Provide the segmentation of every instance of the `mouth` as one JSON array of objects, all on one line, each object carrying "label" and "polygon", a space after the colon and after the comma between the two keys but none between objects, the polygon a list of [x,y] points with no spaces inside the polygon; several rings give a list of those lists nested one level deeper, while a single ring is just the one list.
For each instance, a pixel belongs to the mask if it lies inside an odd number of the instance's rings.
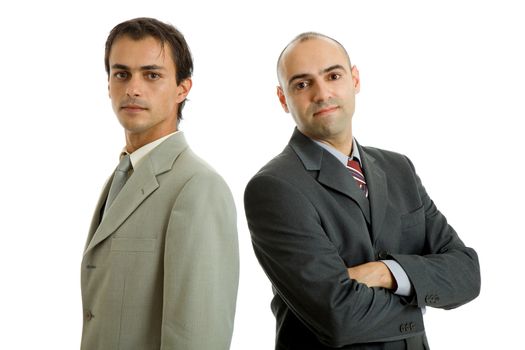
[{"label": "mouth", "polygon": [[119,108],[122,110],[124,110],[128,112],[138,112],[146,110],[147,108],[144,107],[139,105],[134,104],[130,104],[128,105],[124,105]]},{"label": "mouth", "polygon": [[313,115],[316,116],[321,116],[329,114],[339,109],[339,106],[335,105],[333,106],[331,106],[325,107],[316,111]]}]

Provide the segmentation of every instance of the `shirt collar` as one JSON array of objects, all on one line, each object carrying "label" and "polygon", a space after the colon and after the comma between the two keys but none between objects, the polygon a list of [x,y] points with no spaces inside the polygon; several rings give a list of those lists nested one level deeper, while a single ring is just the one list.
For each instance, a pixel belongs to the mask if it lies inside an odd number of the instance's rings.
[{"label": "shirt collar", "polygon": [[330,145],[324,143],[317,140],[312,139],[315,143],[327,151],[331,154],[337,159],[345,166],[347,166],[349,160],[353,159],[357,160],[360,164],[362,166],[361,158],[360,155],[355,138],[352,138],[352,152],[349,156],[344,154]]},{"label": "shirt collar", "polygon": [[121,157],[127,154],[130,154],[130,158],[132,165],[133,169],[136,169],[137,167],[144,158],[150,152],[159,145],[165,140],[171,136],[177,133],[183,131],[176,131],[145,145],[131,153],[131,154],[126,151],[125,146],[121,154]]}]

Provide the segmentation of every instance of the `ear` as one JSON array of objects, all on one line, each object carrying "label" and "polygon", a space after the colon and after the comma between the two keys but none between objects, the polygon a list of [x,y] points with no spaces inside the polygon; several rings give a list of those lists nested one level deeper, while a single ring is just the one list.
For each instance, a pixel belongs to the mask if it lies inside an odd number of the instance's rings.
[{"label": "ear", "polygon": [[282,107],[286,113],[289,113],[289,110],[286,102],[286,98],[282,89],[281,86],[277,86],[277,95]]},{"label": "ear", "polygon": [[182,103],[186,98],[190,91],[192,86],[192,82],[191,78],[187,78],[181,82],[180,83],[177,87],[177,91],[176,102],[178,103]]},{"label": "ear", "polygon": [[355,92],[355,94],[359,93],[360,89],[360,83],[359,72],[356,66],[354,66],[356,65],[352,66],[351,71],[352,79]]}]

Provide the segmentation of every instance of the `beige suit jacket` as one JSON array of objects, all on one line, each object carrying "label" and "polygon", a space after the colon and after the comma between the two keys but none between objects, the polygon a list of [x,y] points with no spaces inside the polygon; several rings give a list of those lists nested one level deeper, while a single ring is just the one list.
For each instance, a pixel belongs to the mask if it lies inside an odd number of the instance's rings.
[{"label": "beige suit jacket", "polygon": [[190,150],[182,133],[177,133],[160,144],[145,157],[129,179],[104,217],[100,219],[111,181],[104,188],[94,214],[82,262],[81,283],[84,319],[81,346],[83,350],[130,350],[167,349],[188,350],[207,349],[214,350],[229,349],[233,328],[239,269],[235,206],[229,188],[220,176]]}]

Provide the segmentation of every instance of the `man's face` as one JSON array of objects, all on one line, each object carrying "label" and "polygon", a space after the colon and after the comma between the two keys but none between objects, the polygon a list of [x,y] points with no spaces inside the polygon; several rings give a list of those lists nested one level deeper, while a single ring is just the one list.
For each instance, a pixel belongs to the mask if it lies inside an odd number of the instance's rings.
[{"label": "man's face", "polygon": [[134,40],[127,36],[123,36],[114,42],[109,56],[109,95],[112,101],[112,105],[119,121],[126,131],[127,138],[134,137],[140,140],[143,145],[177,130],[177,114],[179,105],[185,98],[191,87],[191,80],[186,80],[177,85],[176,80],[176,68],[168,46],[162,47],[161,42],[151,36],[138,40]]},{"label": "man's face", "polygon": [[355,107],[355,95],[359,90],[359,75],[356,67],[351,68],[347,56],[341,47],[331,40],[322,38],[313,38],[306,41],[293,44],[284,52],[279,68],[279,79],[281,84],[278,88],[278,96],[284,110],[291,113],[300,131],[307,136],[319,140],[328,142],[346,140],[351,139],[351,122]]}]

